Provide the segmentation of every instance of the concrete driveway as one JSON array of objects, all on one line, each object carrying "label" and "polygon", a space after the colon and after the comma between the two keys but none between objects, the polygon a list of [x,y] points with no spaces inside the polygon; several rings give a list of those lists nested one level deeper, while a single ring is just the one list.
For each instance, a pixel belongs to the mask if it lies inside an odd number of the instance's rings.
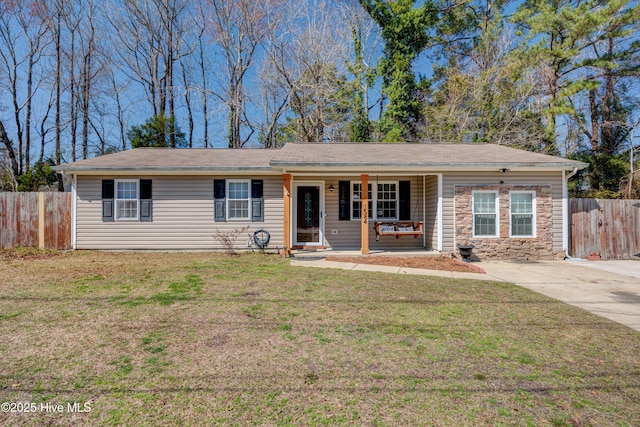
[{"label": "concrete driveway", "polygon": [[593,313],[628,326],[640,332],[640,261],[597,261],[571,260],[569,261],[508,262],[497,262],[485,261],[478,264],[486,271],[489,278],[511,282],[567,303],[580,307]]}]

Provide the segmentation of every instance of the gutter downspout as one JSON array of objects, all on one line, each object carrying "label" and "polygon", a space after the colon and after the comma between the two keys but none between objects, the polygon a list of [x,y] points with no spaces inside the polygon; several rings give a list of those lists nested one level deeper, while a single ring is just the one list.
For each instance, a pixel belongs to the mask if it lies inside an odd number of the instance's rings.
[{"label": "gutter downspout", "polygon": [[72,235],[72,249],[77,251],[77,174],[73,174],[72,177],[72,211],[71,225]]},{"label": "gutter downspout", "polygon": [[437,190],[438,194],[437,209],[437,229],[438,227],[437,235],[438,233],[437,242],[437,248],[439,252],[443,252],[443,174],[439,173],[437,176]]},{"label": "gutter downspout", "polygon": [[563,250],[565,254],[565,259],[569,259],[572,257],[569,253],[569,218],[568,195],[568,180],[576,174],[579,169],[575,166],[573,170],[568,176],[565,170],[562,171],[562,204],[563,226]]},{"label": "gutter downspout", "polygon": [[[425,180],[426,182],[426,177],[424,174],[422,177],[422,212],[423,230],[425,229],[426,221],[426,196],[425,192],[426,186]],[[426,233],[423,232],[422,241],[423,239],[422,245],[423,243],[423,249],[426,249]]]}]

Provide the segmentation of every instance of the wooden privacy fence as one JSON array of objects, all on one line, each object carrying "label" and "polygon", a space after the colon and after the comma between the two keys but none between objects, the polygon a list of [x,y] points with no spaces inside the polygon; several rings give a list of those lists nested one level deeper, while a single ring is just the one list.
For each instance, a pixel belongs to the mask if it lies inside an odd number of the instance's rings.
[{"label": "wooden privacy fence", "polygon": [[60,250],[71,249],[71,232],[72,200],[71,193],[50,192],[32,193],[0,193],[0,248],[12,248],[20,246],[27,247],[34,247],[42,249],[56,249]]},{"label": "wooden privacy fence", "polygon": [[595,253],[603,259],[631,259],[640,254],[640,200],[571,199],[569,205],[569,226],[572,257],[582,258]]}]

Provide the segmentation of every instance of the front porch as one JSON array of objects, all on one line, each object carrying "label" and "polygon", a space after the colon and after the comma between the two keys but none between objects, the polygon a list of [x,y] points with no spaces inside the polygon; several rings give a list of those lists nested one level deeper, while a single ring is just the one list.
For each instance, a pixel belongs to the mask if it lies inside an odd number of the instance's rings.
[{"label": "front porch", "polygon": [[[352,254],[354,250],[363,255],[387,253],[392,250],[394,254],[407,252],[411,254],[440,253],[442,249],[442,174],[431,174],[409,175],[398,172],[381,174],[345,173],[323,176],[298,173],[300,174],[283,174],[284,215],[284,241],[289,253],[316,253],[320,251],[330,251],[334,254],[344,251]],[[403,232],[376,236],[374,226],[377,222],[401,225],[423,223],[418,232],[411,233]]]},{"label": "front porch", "polygon": [[341,249],[325,248],[315,249],[292,249],[289,254],[292,258],[301,259],[323,259],[327,257],[345,257],[368,256],[372,257],[381,256],[406,257],[442,256],[442,253],[436,250],[431,250],[423,248],[404,249],[400,248],[383,249],[379,248],[374,249],[370,249],[369,254],[362,254],[361,248],[347,248]]}]

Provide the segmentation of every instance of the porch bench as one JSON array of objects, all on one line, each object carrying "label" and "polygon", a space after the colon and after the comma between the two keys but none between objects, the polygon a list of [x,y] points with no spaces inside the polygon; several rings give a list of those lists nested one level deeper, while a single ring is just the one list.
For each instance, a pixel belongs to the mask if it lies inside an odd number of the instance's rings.
[{"label": "porch bench", "polygon": [[376,241],[379,241],[379,236],[394,236],[398,239],[403,236],[412,236],[416,239],[423,234],[423,220],[416,223],[410,221],[406,221],[402,222],[376,222],[373,228],[376,234]]}]

